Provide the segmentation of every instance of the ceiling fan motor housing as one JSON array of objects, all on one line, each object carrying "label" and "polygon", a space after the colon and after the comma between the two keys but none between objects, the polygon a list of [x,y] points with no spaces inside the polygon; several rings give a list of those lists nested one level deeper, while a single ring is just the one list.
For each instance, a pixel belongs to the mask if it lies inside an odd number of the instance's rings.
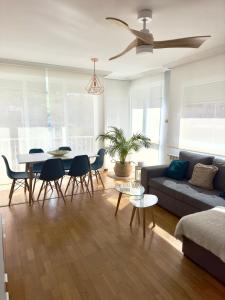
[{"label": "ceiling fan motor housing", "polygon": [[149,9],[142,9],[144,10],[140,10],[138,13],[138,14],[137,18],[140,23],[149,23],[152,19],[152,11]]}]

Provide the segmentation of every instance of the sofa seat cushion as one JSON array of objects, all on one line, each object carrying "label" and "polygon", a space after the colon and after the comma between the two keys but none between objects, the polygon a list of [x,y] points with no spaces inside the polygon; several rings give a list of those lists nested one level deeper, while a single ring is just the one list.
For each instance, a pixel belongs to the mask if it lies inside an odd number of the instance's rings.
[{"label": "sofa seat cushion", "polygon": [[190,184],[186,180],[180,181],[172,179],[165,177],[158,177],[156,178],[151,178],[149,182],[150,192],[152,187],[153,188],[162,192],[163,192],[171,197],[174,197],[175,199],[188,204],[199,209],[199,210],[203,210],[217,206],[225,206],[225,200],[219,196],[220,191],[216,190],[209,191],[199,187],[194,186]]}]

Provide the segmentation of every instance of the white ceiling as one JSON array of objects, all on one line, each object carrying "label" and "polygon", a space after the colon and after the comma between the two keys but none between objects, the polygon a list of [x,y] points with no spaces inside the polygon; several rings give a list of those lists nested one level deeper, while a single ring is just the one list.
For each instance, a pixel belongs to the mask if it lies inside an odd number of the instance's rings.
[{"label": "white ceiling", "polygon": [[[208,51],[225,45],[225,0],[120,0],[12,0],[0,0],[0,58],[68,66],[87,69],[92,67],[90,57],[98,57],[100,61],[97,65],[97,69],[109,72],[111,78],[124,78],[150,70],[159,69],[178,60]],[[136,19],[137,11],[144,8],[151,8],[153,12],[153,19],[150,26],[156,40],[170,39],[196,35],[211,35],[213,36],[198,49],[165,49],[155,50],[153,54],[141,56],[136,55],[134,50],[118,59],[113,61],[108,61],[108,58],[124,49],[134,38],[129,32],[113,25],[105,20],[106,15],[124,19],[131,27],[139,30],[141,26]]]}]

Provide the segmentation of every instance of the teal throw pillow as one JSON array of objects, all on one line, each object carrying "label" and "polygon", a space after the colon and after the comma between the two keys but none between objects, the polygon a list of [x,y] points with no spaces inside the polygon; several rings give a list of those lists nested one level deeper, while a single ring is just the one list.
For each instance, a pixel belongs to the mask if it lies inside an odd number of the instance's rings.
[{"label": "teal throw pillow", "polygon": [[171,165],[167,168],[165,176],[173,179],[180,180],[184,179],[186,177],[187,169],[188,171],[189,161],[181,160],[174,160],[169,164]]}]

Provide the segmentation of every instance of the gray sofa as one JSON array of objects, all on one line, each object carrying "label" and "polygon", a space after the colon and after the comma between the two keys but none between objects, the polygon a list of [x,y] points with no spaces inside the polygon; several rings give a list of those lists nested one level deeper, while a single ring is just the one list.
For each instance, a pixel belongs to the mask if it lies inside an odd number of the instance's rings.
[{"label": "gray sofa", "polygon": [[[145,189],[145,193],[154,194],[158,196],[159,200],[158,204],[169,211],[180,217],[189,214],[209,209],[216,206],[225,206],[225,199],[219,197],[219,192],[225,189],[225,160],[219,159],[212,156],[207,156],[185,151],[181,151],[179,155],[179,159],[189,161],[189,166],[185,180],[177,180],[165,177],[165,172],[168,165],[155,166],[147,167],[143,167],[141,173],[141,182]],[[206,190],[202,188],[196,187],[188,183],[188,181],[191,177],[195,163],[200,163],[210,165],[216,165],[219,169],[214,181],[214,185],[215,189],[211,191]]]}]

